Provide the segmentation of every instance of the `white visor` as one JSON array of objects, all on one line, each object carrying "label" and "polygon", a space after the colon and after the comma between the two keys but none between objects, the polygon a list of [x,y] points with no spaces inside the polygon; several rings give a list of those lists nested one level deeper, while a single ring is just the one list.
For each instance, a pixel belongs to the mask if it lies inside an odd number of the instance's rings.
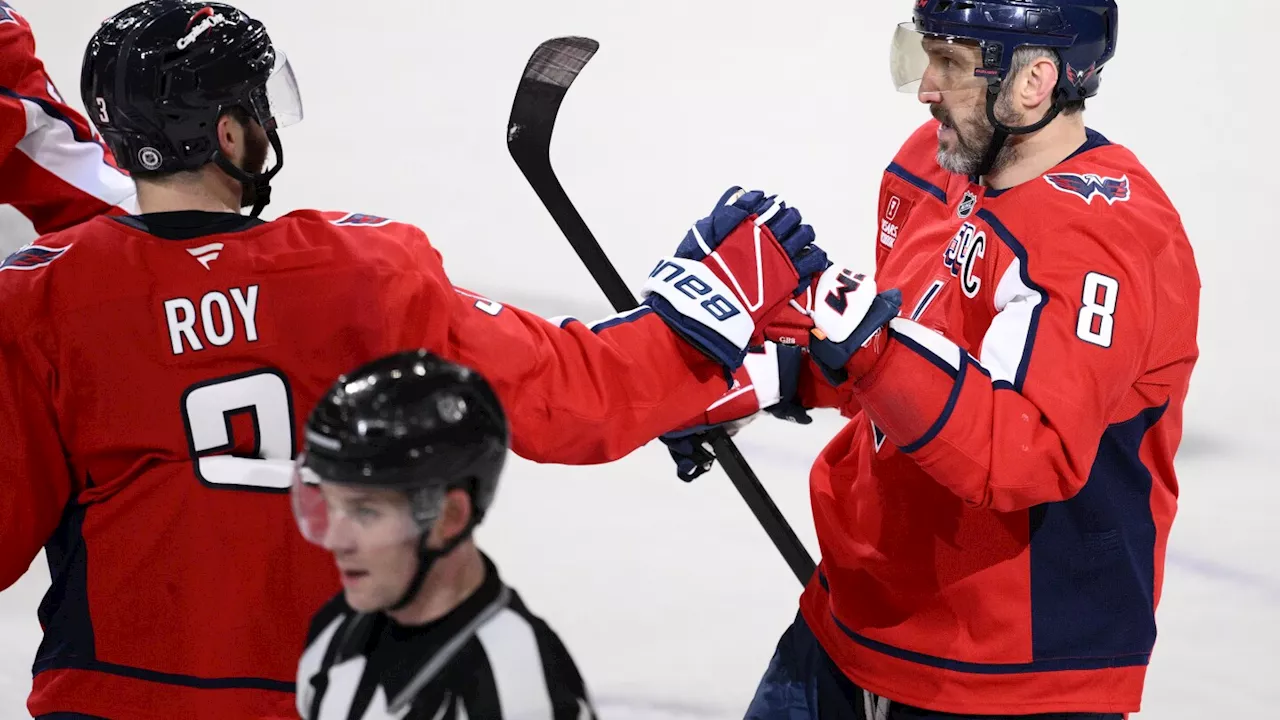
[{"label": "white visor", "polygon": [[303,108],[299,90],[293,70],[286,56],[278,52],[275,65],[265,85],[251,95],[251,101],[255,112],[267,129],[277,129],[299,123],[303,117]]},{"label": "white visor", "polygon": [[345,547],[372,550],[419,541],[422,533],[432,525],[438,512],[443,493],[424,498],[427,507],[414,507],[407,495],[396,490],[328,482],[304,464],[305,454],[295,464],[291,487],[291,502],[294,516],[303,537],[311,543],[333,550]]},{"label": "white visor", "polygon": [[949,93],[981,90],[987,86],[989,72],[983,69],[981,63],[982,53],[975,41],[962,38],[922,34],[909,22],[898,26],[895,31],[891,49],[890,64],[892,80],[898,92],[914,94],[922,92]]}]

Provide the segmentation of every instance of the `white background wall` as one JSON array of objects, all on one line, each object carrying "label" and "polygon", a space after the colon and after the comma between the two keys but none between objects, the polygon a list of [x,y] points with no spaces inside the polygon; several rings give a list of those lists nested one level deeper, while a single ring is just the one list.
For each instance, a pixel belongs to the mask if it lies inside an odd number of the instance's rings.
[{"label": "white background wall", "polygon": [[[287,160],[268,217],[302,206],[385,214],[421,225],[442,250],[454,281],[548,314],[607,315],[609,308],[506,153],[504,138],[512,94],[531,49],[548,36],[585,33],[603,45],[564,102],[552,155],[566,189],[632,287],[731,184],[782,192],[816,226],[823,247],[847,264],[871,262],[880,174],[902,140],[928,115],[913,97],[892,91],[886,55],[893,25],[909,18],[909,1],[544,0],[540,2],[243,0],[239,6],[263,19],[296,67],[307,119],[283,132]],[[1187,406],[1181,514],[1175,526],[1161,627],[1143,718],[1258,717],[1264,704],[1274,713],[1280,597],[1280,531],[1271,519],[1280,497],[1272,454],[1280,419],[1272,293],[1276,147],[1272,112],[1275,57],[1263,21],[1272,4],[1259,0],[1124,0],[1119,51],[1087,116],[1091,126],[1136,151],[1163,184],[1183,214],[1202,272],[1201,359]],[[720,473],[687,487],[674,478],[657,443],[621,462],[600,468],[513,466],[483,539],[528,602],[562,632],[596,692],[607,701],[639,701],[739,715],[794,609],[798,587]],[[803,537],[814,547],[804,487],[808,464],[839,423],[828,418],[806,429],[761,422],[744,432],[740,444]],[[100,21],[123,6],[120,0],[16,0],[36,29],[40,53],[66,97],[76,98],[82,48]],[[16,638],[13,650],[0,641],[0,707],[0,716],[18,712],[30,679],[25,670],[38,635],[32,612],[45,580],[38,569],[14,590],[0,594],[0,635]],[[0,247],[29,239],[11,217],[0,218]]]}]

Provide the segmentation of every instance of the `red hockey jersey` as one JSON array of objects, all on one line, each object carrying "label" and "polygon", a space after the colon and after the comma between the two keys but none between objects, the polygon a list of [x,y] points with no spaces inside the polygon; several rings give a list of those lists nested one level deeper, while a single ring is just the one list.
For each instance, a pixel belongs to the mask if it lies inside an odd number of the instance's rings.
[{"label": "red hockey jersey", "polygon": [[133,181],[115,166],[113,157],[97,136],[87,120],[65,103],[35,53],[35,41],[28,24],[9,4],[0,0],[0,204],[12,205],[29,219],[39,234],[57,231],[106,212],[123,214],[135,210]]},{"label": "red hockey jersey", "polygon": [[[72,711],[113,718],[292,718],[294,677],[310,617],[340,588],[330,555],[304,541],[293,520],[287,489],[307,413],[339,374],[392,351],[424,347],[482,371],[494,386],[510,417],[515,451],[531,460],[581,464],[614,460],[700,412],[727,388],[722,368],[676,337],[647,307],[591,326],[571,319],[559,324],[452,287],[435,250],[416,227],[368,216],[300,211],[267,224],[232,214],[184,213],[97,219],[41,239],[0,265],[0,449],[0,590],[15,582],[45,545],[54,583],[39,610],[45,634],[36,662],[30,712]],[[200,229],[179,240],[157,237],[160,222]]]},{"label": "red hockey jersey", "polygon": [[[812,470],[810,492],[823,561],[801,600],[803,616],[841,669],[859,685],[898,702],[955,713],[1137,712],[1156,633],[1154,618],[1177,491],[1173,460],[1181,435],[1183,404],[1197,352],[1199,279],[1190,245],[1170,200],[1131,152],[1090,131],[1086,145],[1048,173],[1005,191],[994,191],[942,170],[935,161],[937,123],[929,122],[908,141],[884,174],[877,227],[877,286],[903,290],[903,317],[892,322],[886,351],[870,373],[844,392],[851,422],[825,449]],[[809,403],[828,404],[837,396],[808,383]]]}]

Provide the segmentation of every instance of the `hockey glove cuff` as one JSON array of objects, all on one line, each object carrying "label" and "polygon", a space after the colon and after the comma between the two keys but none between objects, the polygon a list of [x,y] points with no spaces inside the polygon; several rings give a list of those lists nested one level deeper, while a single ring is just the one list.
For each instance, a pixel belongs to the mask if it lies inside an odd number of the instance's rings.
[{"label": "hockey glove cuff", "polygon": [[761,409],[777,418],[808,425],[813,420],[796,400],[800,372],[806,356],[802,348],[769,343],[748,351],[743,366],[735,373],[733,387],[690,424],[661,437],[676,464],[678,477],[687,482],[697,478],[713,467],[715,455],[704,434],[713,427],[724,427],[731,437],[756,418]]},{"label": "hockey glove cuff", "polygon": [[806,345],[816,364],[830,383],[835,387],[860,378],[876,363],[888,338],[883,328],[900,312],[901,292],[894,288],[878,294],[874,279],[850,269],[832,266],[820,275],[809,293],[805,293],[777,316],[766,330],[766,336],[779,342]]}]

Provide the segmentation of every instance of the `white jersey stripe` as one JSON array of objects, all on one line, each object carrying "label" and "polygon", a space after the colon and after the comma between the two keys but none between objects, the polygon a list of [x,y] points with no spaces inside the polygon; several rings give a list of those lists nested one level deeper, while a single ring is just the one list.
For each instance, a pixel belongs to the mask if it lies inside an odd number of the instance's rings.
[{"label": "white jersey stripe", "polygon": [[115,205],[130,213],[136,213],[136,191],[132,180],[124,173],[108,164],[102,147],[97,143],[78,140],[68,122],[47,112],[43,106],[30,98],[19,97],[27,118],[26,136],[17,144],[17,150],[25,154],[41,167],[65,182],[109,205]]},{"label": "white jersey stripe", "polygon": [[542,663],[536,636],[531,625],[513,610],[506,608],[497,614],[478,631],[477,636],[484,649],[489,663],[504,717],[511,717],[508,713],[519,713],[520,718],[550,718],[554,716],[549,692],[543,672],[530,672],[530,668],[542,668]]},{"label": "white jersey stripe", "polygon": [[1043,304],[1044,298],[1040,292],[1029,287],[1023,280],[1021,261],[1015,258],[1009,265],[998,284],[994,299],[996,314],[983,339],[979,363],[989,371],[993,382],[1006,382],[1016,386],[1019,370],[1024,364],[1026,355],[1029,350],[1036,309]]},{"label": "white jersey stripe", "polygon": [[960,348],[948,339],[934,331],[905,318],[898,317],[891,320],[889,326],[893,331],[917,344],[921,348],[935,357],[939,364],[944,363],[954,371],[959,371],[963,358]]}]

